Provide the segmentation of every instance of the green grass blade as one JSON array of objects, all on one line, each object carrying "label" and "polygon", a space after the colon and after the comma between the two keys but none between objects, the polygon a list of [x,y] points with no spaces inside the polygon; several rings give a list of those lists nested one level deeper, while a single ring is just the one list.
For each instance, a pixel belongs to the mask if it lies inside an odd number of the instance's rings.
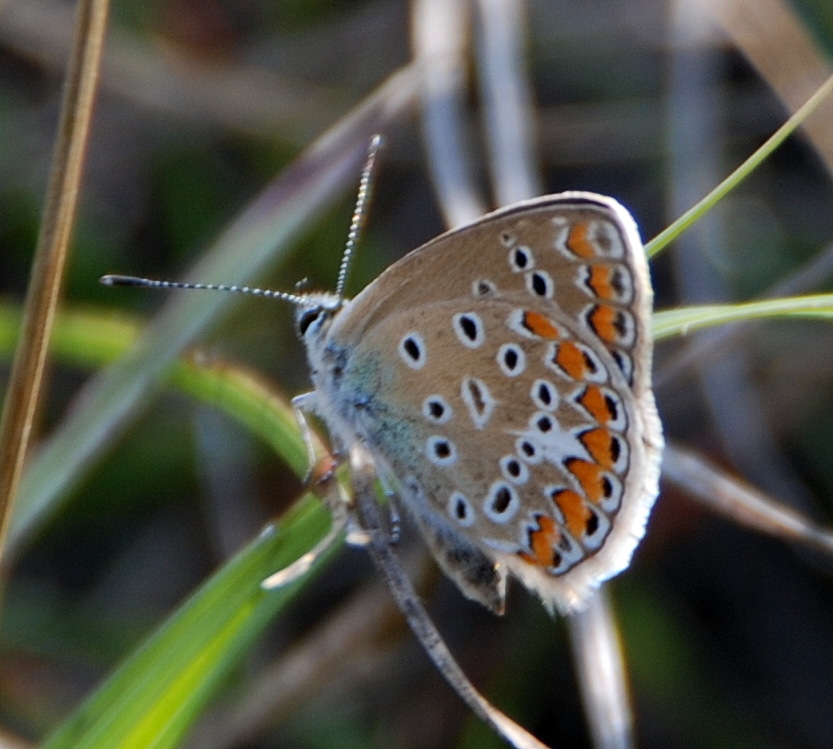
[{"label": "green grass blade", "polygon": [[[163,374],[163,381],[183,393],[222,410],[269,444],[297,475],[302,476],[308,468],[306,449],[300,437],[295,417],[287,400],[270,384],[256,374],[238,365],[213,359],[207,363],[200,363],[190,358],[184,357],[173,362]],[[126,315],[115,316],[108,310],[88,310],[63,311],[57,316],[51,343],[51,354],[60,361],[87,368],[100,368],[127,352],[142,333],[139,321]],[[19,329],[20,310],[7,305],[0,305],[0,357],[11,355]]]},{"label": "green grass blade", "polygon": [[297,504],[280,522],[280,529],[260,536],[215,574],[136,651],[44,742],[42,749],[164,749],[177,746],[236,663],[280,611],[302,587],[309,576],[322,567],[337,549],[336,545],[319,557],[309,573],[283,588],[269,592],[261,590],[260,583],[269,574],[291,563],[311,547],[305,540],[323,536],[329,524],[328,514],[318,501],[307,499]]},{"label": "green grass blade", "polygon": [[704,328],[731,323],[744,322],[761,318],[812,318],[824,320],[833,320],[833,294],[813,295],[756,301],[744,303],[693,306],[657,312],[653,316],[653,331],[655,340],[662,340],[673,336],[682,335]]},{"label": "green grass blade", "polygon": [[[259,585],[264,578],[296,560],[324,536],[331,520],[320,502],[307,498],[299,502],[281,520],[279,528],[271,527],[214,575],[105,681],[47,740],[43,747],[83,749],[164,749],[178,744],[232,669],[277,614],[340,546],[335,543],[303,577],[276,591],[264,592]],[[299,474],[306,470],[307,457],[290,406],[269,387],[253,374],[223,362],[204,367],[187,358],[176,361],[167,371],[164,379],[177,389],[221,409],[269,442],[280,456]],[[141,333],[138,323],[126,316],[114,317],[107,312],[84,311],[59,314],[52,338],[52,355],[62,362],[87,367],[101,366],[123,354]],[[10,355],[19,326],[20,311],[4,305],[0,309],[0,353]]]},{"label": "green grass blade", "polygon": [[649,258],[654,256],[702,217],[767,159],[778,146],[792,134],[795,130],[833,90],[833,76],[831,76],[767,141],[715,188],[701,200],[645,245],[645,251]]}]

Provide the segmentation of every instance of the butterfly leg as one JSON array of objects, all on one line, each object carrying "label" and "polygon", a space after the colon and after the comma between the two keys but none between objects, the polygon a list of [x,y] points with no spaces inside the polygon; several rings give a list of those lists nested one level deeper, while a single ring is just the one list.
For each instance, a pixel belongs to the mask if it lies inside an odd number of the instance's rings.
[{"label": "butterfly leg", "polygon": [[342,528],[346,528],[346,539],[349,544],[357,546],[365,546],[368,541],[367,533],[360,527],[352,511],[352,500],[339,488],[336,492],[332,488],[336,471],[342,462],[342,456],[347,454],[347,448],[339,442],[337,435],[330,434],[334,449],[319,457],[312,431],[306,415],[318,413],[315,391],[311,391],[292,398],[292,405],[302,438],[308,452],[309,469],[304,479],[304,485],[322,499],[335,518],[343,519]]},{"label": "butterfly leg", "polygon": [[312,430],[307,419],[307,413],[316,414],[315,392],[308,392],[292,398],[292,406],[301,437],[307,450],[308,462],[308,470],[303,480],[304,485],[317,493],[316,487],[324,484],[332,478],[340,463],[338,452],[329,452],[319,457]]},{"label": "butterfly leg", "polygon": [[[304,485],[324,500],[332,511],[341,510],[345,504],[352,506],[351,501],[346,499],[337,500],[337,507],[332,506],[327,499],[326,485],[332,480],[345,455],[349,454],[350,447],[340,444],[337,435],[330,435],[335,449],[323,455],[319,456],[311,428],[306,415],[318,413],[315,391],[311,391],[295,397],[292,401],[292,406],[300,432],[308,453],[309,469],[304,479]],[[397,494],[392,480],[382,474],[378,476],[385,494],[388,498],[389,518],[388,533],[392,543],[397,543],[401,533],[401,518],[395,501]],[[347,524],[347,540],[351,545],[366,546],[369,540],[367,532],[362,529],[352,513],[348,513]]]},{"label": "butterfly leg", "polygon": [[296,397],[291,401],[302,439],[307,449],[309,468],[303,480],[304,485],[323,501],[331,515],[331,526],[326,535],[311,549],[292,563],[269,576],[261,582],[261,587],[268,590],[284,586],[300,578],[310,569],[319,556],[327,550],[346,529],[349,540],[354,533],[355,522],[349,511],[350,501],[340,484],[334,478],[340,461],[337,453],[327,452],[319,456],[313,434],[306,417],[308,413],[315,413],[315,393],[311,392]]},{"label": "butterfly leg", "polygon": [[401,517],[398,505],[398,494],[391,479],[381,472],[378,472],[378,478],[387,499],[388,515],[388,533],[390,543],[394,545],[398,544],[401,534]]},{"label": "butterfly leg", "polygon": [[[349,510],[350,501],[340,483],[334,479],[337,462],[333,455],[327,454],[319,459],[315,457],[305,480],[308,487],[320,498],[330,512],[331,524],[327,534],[308,551],[292,563],[270,575],[260,583],[264,590],[270,590],[285,586],[297,580],[308,572],[320,556],[328,550],[346,530],[349,538],[354,521]],[[313,448],[311,433],[307,424],[299,419],[299,423],[303,423],[302,434],[306,429],[306,435],[309,439],[308,447]]]},{"label": "butterfly leg", "polygon": [[309,571],[318,558],[330,548],[349,525],[350,521],[347,510],[347,499],[341,497],[342,490],[340,485],[334,481],[329,483],[330,494],[335,494],[335,497],[327,497],[324,501],[331,513],[331,525],[326,535],[307,552],[293,562],[261,581],[261,589],[270,590],[285,586],[299,579]]}]

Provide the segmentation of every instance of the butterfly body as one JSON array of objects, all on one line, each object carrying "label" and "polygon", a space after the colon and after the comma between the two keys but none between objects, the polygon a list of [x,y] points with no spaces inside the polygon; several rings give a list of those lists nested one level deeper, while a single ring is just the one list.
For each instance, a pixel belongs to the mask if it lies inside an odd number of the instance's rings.
[{"label": "butterfly body", "polygon": [[383,481],[397,493],[416,520],[437,561],[466,595],[499,612],[503,609],[507,576],[514,575],[551,607],[565,612],[579,607],[592,589],[627,566],[656,495],[662,438],[650,385],[651,347],[650,333],[651,289],[642,246],[630,216],[615,200],[587,193],[565,193],[524,202],[489,214],[472,224],[446,233],[399,260],[349,302],[332,295],[309,296],[296,315],[307,350],[314,390],[302,403],[323,417],[339,450],[365,450]]}]

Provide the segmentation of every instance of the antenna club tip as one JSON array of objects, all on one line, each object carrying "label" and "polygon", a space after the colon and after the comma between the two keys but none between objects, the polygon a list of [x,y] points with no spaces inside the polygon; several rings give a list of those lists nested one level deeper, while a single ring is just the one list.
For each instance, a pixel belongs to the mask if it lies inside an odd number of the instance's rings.
[{"label": "antenna club tip", "polygon": [[99,281],[102,285],[111,286],[121,285],[125,286],[132,285],[142,285],[141,280],[130,276],[108,274],[100,277]]}]

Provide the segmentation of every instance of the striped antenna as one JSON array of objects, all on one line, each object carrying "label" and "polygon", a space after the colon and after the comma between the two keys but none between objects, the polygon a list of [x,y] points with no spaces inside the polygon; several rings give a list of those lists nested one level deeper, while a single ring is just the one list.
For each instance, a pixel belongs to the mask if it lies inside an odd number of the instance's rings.
[{"label": "striped antenna", "polygon": [[298,306],[304,306],[309,304],[309,300],[302,296],[286,292],[246,286],[181,282],[151,279],[139,277],[122,275],[106,275],[99,278],[100,283],[110,286],[135,286],[147,288],[166,289],[223,291],[258,296],[286,301]]},{"label": "striped antenna", "polygon": [[344,298],[344,291],[353,255],[360,231],[363,225],[366,212],[366,207],[371,192],[373,171],[377,155],[383,143],[382,135],[376,134],[372,138],[368,148],[367,158],[361,173],[360,183],[356,202],[344,251],[342,256],[335,293],[340,303]]},{"label": "striped antenna", "polygon": [[[379,134],[373,136],[369,145],[366,161],[362,170],[357,198],[339,270],[335,295],[340,306],[344,299],[344,290],[352,258],[364,220],[368,201],[371,193],[372,179],[376,158],[383,141]],[[105,275],[100,278],[100,283],[110,286],[118,285],[162,289],[223,291],[258,296],[286,301],[298,306],[310,306],[309,297],[291,293],[246,286],[181,282],[151,279],[124,275]]]}]

